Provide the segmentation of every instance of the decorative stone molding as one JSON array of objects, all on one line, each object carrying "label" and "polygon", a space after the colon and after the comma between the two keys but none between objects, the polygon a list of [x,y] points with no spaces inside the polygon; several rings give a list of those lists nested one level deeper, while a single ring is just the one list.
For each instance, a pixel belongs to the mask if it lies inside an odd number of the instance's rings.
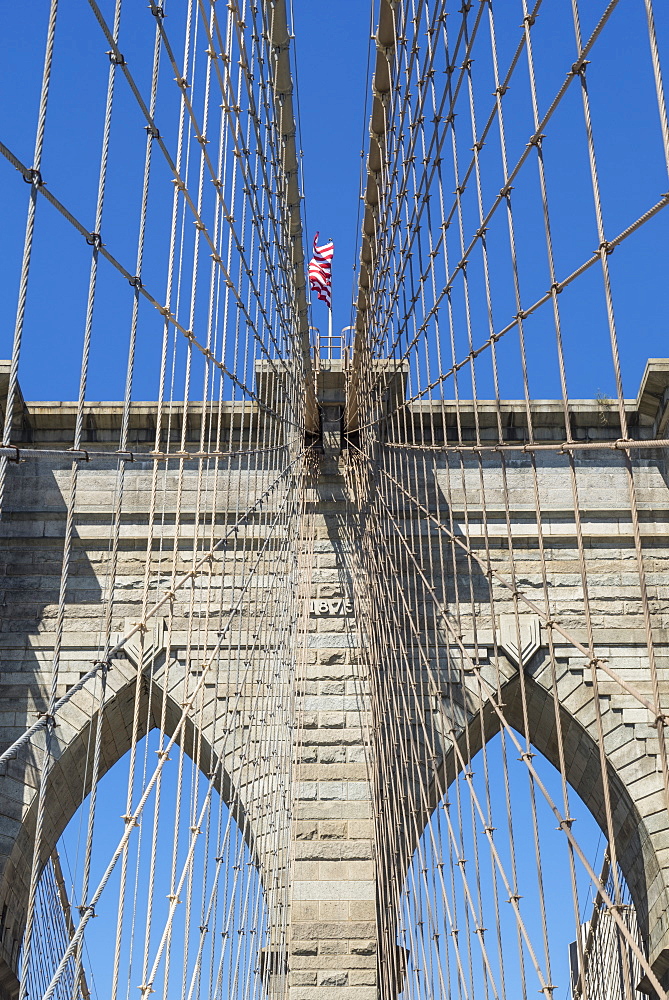
[{"label": "decorative stone molding", "polygon": [[[130,662],[139,670],[156,660],[159,656],[165,652],[165,632],[167,627],[165,619],[161,618],[155,620],[147,626],[142,649],[142,636],[139,630],[125,642],[123,649]],[[125,634],[133,628],[136,623],[134,619],[126,619],[125,626]]]},{"label": "decorative stone molding", "polygon": [[[500,614],[498,640],[499,646],[516,666],[527,666],[530,659],[538,650],[541,644],[539,616],[533,614],[520,616],[517,625],[516,614]],[[520,649],[518,643],[518,637],[520,633]]]}]

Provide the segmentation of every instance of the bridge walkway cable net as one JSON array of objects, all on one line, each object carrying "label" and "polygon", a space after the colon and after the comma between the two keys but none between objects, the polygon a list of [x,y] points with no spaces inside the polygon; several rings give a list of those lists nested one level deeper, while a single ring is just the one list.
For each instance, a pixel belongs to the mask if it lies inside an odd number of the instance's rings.
[{"label": "bridge walkway cable net", "polygon": [[[669,134],[654,4],[602,4],[390,3],[381,0],[379,11],[354,352],[344,419],[348,440],[344,471],[352,496],[353,561],[371,700],[381,996],[565,995],[564,956],[555,951],[564,910],[572,910],[573,995],[636,997],[638,988],[664,995],[664,964],[652,904],[666,843],[667,774],[661,548],[658,512],[666,507],[666,433],[662,407],[645,423],[643,400],[665,362],[650,362],[636,403],[624,397],[621,356],[648,319],[629,286],[640,232],[665,221]],[[635,100],[653,106],[653,171],[637,161],[626,186],[610,184],[612,150],[623,148],[628,120],[612,142],[596,125],[629,82],[613,69],[613,32],[626,32],[624,60],[636,82]],[[575,791],[596,818],[607,841],[610,879],[601,879],[575,821]],[[581,931],[593,885],[616,944],[589,966],[593,936]],[[569,388],[593,362],[589,350],[616,390],[589,405],[570,396]],[[641,862],[640,830],[658,821],[657,861]],[[642,764],[629,737],[637,710],[653,757]],[[561,832],[561,845],[547,834],[545,808]],[[558,768],[559,783],[539,765],[543,754]],[[627,916],[633,899],[642,934]],[[643,793],[641,774],[657,774]],[[525,789],[516,784],[518,767],[526,773]],[[643,820],[645,792],[654,799]],[[656,292],[666,277],[654,270]]]},{"label": "bridge walkway cable net", "polygon": [[[4,858],[2,925],[3,996],[77,996],[85,987],[115,998],[133,992],[252,996],[262,991],[262,981],[285,982],[288,847],[295,625],[304,475],[311,461],[304,431],[314,424],[315,404],[309,356],[300,196],[286,9],[283,2],[221,7],[211,3],[151,4],[145,12],[91,1],[89,17],[54,1],[49,9],[34,153],[4,145],[0,151],[29,187],[12,360],[7,370],[0,484],[9,563],[39,566],[44,594],[35,580],[10,612],[28,633],[46,609],[45,645],[35,636],[27,656],[9,652],[16,670],[3,689],[22,718],[5,731],[3,810],[9,843]],[[61,424],[51,421],[51,449],[32,448],[26,466],[12,445],[26,423],[18,368],[54,346],[33,334],[40,295],[71,315],[58,370],[79,368],[77,400]],[[93,120],[88,151],[81,129],[68,149],[69,97],[58,87],[66,71],[74,74],[71,34],[98,59],[89,72]],[[46,512],[59,542],[32,557],[11,542],[25,510]],[[49,856],[74,813],[79,830],[61,845],[68,864],[69,919],[53,908]],[[70,256],[72,296],[49,280],[38,258],[45,243]],[[121,403],[101,414],[89,396],[100,389],[101,355],[107,386],[121,384]],[[93,139],[99,145],[97,193],[90,186]],[[92,929],[99,914],[105,925],[100,939]]]},{"label": "bridge walkway cable net", "polygon": [[[292,28],[282,1],[226,5],[196,0],[137,10],[90,0],[89,32],[99,59],[90,75],[98,172],[92,187],[63,115],[63,53],[79,14],[51,0],[33,150],[0,144],[12,180],[28,183],[12,359],[6,369],[0,480],[6,563],[3,699],[3,865],[0,886],[0,996],[69,996],[289,997],[294,1000],[450,997],[665,997],[669,965],[668,772],[665,741],[667,361],[649,361],[636,401],[623,396],[622,369],[645,304],[628,292],[640,241],[665,223],[669,133],[662,77],[666,16],[651,2],[469,4],[380,2],[355,336],[351,355],[312,368],[289,45]],[[613,72],[613,31],[624,32],[655,117],[640,151],[639,183],[610,195],[611,147],[601,156],[601,84],[624,86],[627,75]],[[78,388],[73,405],[23,403],[18,375],[53,347],[39,330],[48,313],[60,315],[62,369]],[[586,349],[609,367],[613,396],[573,400]],[[40,248],[69,262],[67,289],[51,281]],[[341,434],[319,434],[319,407],[341,406]],[[121,404],[91,402],[91,386],[121,385]]]}]

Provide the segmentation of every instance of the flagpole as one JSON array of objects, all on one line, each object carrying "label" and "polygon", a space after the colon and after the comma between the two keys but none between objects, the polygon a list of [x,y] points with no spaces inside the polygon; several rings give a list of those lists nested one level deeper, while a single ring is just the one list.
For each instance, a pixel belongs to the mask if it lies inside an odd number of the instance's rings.
[{"label": "flagpole", "polygon": [[329,354],[330,358],[332,358],[333,343],[332,339],[333,335],[333,324],[332,301],[332,274],[330,270],[330,300],[329,309],[328,332]]}]

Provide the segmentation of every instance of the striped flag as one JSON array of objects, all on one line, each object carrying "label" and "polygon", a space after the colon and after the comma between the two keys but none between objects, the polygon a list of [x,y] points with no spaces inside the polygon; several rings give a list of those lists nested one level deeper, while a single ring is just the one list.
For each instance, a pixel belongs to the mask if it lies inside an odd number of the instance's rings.
[{"label": "striped flag", "polygon": [[334,253],[334,242],[330,240],[321,246],[317,245],[319,233],[317,232],[314,238],[313,249],[313,256],[309,264],[308,273],[311,291],[316,291],[319,299],[324,301],[331,309],[331,264]]}]

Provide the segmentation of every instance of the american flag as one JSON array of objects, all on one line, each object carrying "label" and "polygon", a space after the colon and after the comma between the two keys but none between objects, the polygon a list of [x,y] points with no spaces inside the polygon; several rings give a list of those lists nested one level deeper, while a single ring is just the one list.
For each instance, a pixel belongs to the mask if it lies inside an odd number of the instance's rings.
[{"label": "american flag", "polygon": [[316,291],[319,299],[325,301],[328,307],[331,308],[331,263],[334,253],[334,242],[330,240],[321,246],[316,245],[320,233],[316,232],[314,239],[313,250],[314,254],[309,264],[308,273],[311,291]]}]

